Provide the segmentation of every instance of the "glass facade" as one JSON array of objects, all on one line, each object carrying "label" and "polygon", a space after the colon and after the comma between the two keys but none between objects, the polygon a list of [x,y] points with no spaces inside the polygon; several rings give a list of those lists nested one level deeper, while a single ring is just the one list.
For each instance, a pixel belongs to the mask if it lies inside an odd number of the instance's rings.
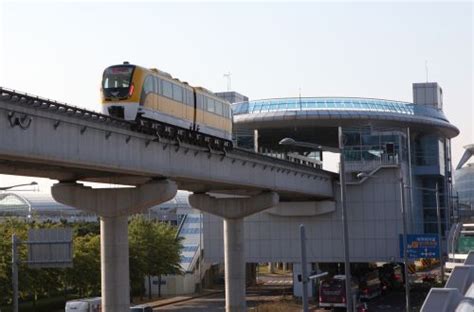
[{"label": "glass facade", "polygon": [[408,159],[407,158],[406,139],[404,134],[400,131],[397,131],[385,129],[374,129],[369,127],[345,128],[344,129],[344,152],[346,161],[391,161],[396,162]]},{"label": "glass facade", "polygon": [[436,194],[435,190],[436,186],[436,183],[438,183],[439,193],[440,215],[441,223],[441,232],[445,234],[446,228],[446,223],[445,225],[446,217],[446,207],[445,205],[446,195],[443,178],[439,177],[430,177],[426,176],[421,179],[422,183],[421,186],[423,188],[432,189],[433,191],[420,189],[415,191],[420,192],[422,201],[423,213],[423,233],[437,234],[438,232],[437,212],[436,199]]},{"label": "glass facade", "polygon": [[443,142],[439,140],[438,136],[432,135],[426,135],[415,139],[415,152],[414,159],[415,165],[420,166],[438,166],[444,163],[444,153]]}]

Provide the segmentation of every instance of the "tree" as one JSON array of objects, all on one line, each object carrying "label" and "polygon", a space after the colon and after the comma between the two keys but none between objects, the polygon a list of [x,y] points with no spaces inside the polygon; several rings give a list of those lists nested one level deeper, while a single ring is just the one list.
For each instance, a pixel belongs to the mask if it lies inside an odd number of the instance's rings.
[{"label": "tree", "polygon": [[80,297],[96,295],[100,293],[101,270],[100,263],[100,236],[96,234],[88,234],[84,236],[79,236],[74,239],[73,267],[66,270],[66,284],[73,286],[79,293]]},{"label": "tree", "polygon": [[[20,219],[12,218],[8,218],[0,223],[0,304],[11,304],[12,295],[12,276],[11,272],[12,250],[12,235],[15,234],[20,240],[26,240],[28,227],[27,223]],[[23,246],[19,248],[18,253],[21,259],[25,259],[26,250]],[[24,274],[19,274],[20,286],[24,285],[27,276]],[[20,287],[20,296],[25,295]]]},{"label": "tree", "polygon": [[131,219],[129,227],[130,251],[130,259],[132,294],[138,294],[142,295],[144,292],[144,287],[143,283],[145,276],[149,277],[148,283],[150,289],[151,283],[150,276],[160,276],[166,274],[175,274],[180,273],[180,255],[182,247],[181,239],[176,238],[176,229],[166,224],[151,220],[146,219],[142,216],[137,216]]},{"label": "tree", "polygon": [[[74,252],[73,257],[74,267],[66,269],[30,269],[24,262],[27,258],[27,246],[23,244],[18,245],[18,251],[21,262],[19,266],[19,292],[20,298],[32,297],[34,305],[36,297],[52,297],[64,292],[70,285],[82,295],[98,295],[100,291],[100,241],[98,224],[81,222],[73,224],[74,230]],[[33,228],[50,228],[67,226],[67,222],[58,223],[49,221],[38,223],[34,221],[27,222],[23,219],[15,218],[7,218],[0,221],[0,305],[11,304],[12,296],[12,277],[11,273],[12,245],[12,236],[13,232],[21,241],[26,241],[28,229]]]}]

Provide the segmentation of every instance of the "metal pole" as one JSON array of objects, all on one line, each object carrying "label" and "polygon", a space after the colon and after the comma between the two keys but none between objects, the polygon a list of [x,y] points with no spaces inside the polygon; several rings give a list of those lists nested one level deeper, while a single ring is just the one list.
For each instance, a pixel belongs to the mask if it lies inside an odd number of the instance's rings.
[{"label": "metal pole", "polygon": [[13,294],[13,312],[18,312],[18,264],[17,243],[17,239],[15,234],[13,234],[12,237],[12,272]]},{"label": "metal pole", "polygon": [[347,220],[346,197],[345,172],[344,159],[344,148],[342,128],[340,125],[338,128],[338,136],[340,155],[340,179],[341,201],[342,218],[343,228],[343,238],[344,252],[345,274],[346,280],[345,287],[346,295],[347,311],[352,311],[352,293],[351,274],[349,256],[349,251],[348,228]]},{"label": "metal pole", "polygon": [[200,226],[199,233],[199,250],[198,248],[199,253],[198,257],[199,261],[198,269],[199,279],[199,291],[201,291],[203,287],[202,286],[202,274],[201,270],[202,254],[202,236],[203,224],[202,226],[203,220],[203,215],[201,211],[200,210],[199,219],[200,217],[199,226]]},{"label": "metal pole", "polygon": [[408,162],[409,186],[410,186],[409,190],[410,200],[410,228],[413,234],[416,228],[414,212],[415,211],[414,207],[413,186],[412,164],[411,153],[411,132],[409,127],[407,127],[407,144]]},{"label": "metal pole", "polygon": [[408,268],[407,245],[407,233],[406,214],[405,203],[404,186],[402,168],[400,165],[400,185],[401,207],[402,220],[403,242],[403,247],[404,269],[405,288],[406,306],[406,310],[407,312],[411,311],[410,306],[410,292],[409,283]]},{"label": "metal pole", "polygon": [[437,182],[435,187],[436,187],[435,191],[436,199],[437,219],[438,236],[439,246],[439,257],[440,267],[441,279],[441,283],[444,283],[444,267],[442,251],[441,244],[442,235],[441,230],[441,216],[440,212],[439,193],[438,184]]},{"label": "metal pole", "polygon": [[302,285],[302,296],[303,312],[308,312],[308,295],[307,291],[308,277],[306,265],[307,258],[306,257],[306,243],[305,228],[303,224],[301,224],[300,227],[300,231],[301,253],[301,263],[302,271],[301,269],[302,275],[301,273]]}]

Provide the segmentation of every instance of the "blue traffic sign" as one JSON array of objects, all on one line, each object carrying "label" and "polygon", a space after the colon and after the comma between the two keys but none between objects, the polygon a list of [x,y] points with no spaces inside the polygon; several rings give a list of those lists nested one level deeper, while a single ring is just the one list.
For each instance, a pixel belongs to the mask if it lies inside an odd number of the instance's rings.
[{"label": "blue traffic sign", "polygon": [[[407,234],[407,256],[409,259],[432,258],[439,258],[439,246],[438,235],[434,234]],[[399,234],[400,257],[403,258],[403,235]]]}]

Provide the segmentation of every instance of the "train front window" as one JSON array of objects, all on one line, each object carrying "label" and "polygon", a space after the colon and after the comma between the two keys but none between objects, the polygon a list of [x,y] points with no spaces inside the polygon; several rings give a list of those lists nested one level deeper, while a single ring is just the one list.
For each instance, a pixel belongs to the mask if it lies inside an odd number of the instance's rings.
[{"label": "train front window", "polygon": [[135,66],[114,66],[108,68],[104,71],[103,78],[102,86],[104,91],[104,95],[107,97],[113,96],[114,97],[127,97],[131,83],[134,67]]}]

